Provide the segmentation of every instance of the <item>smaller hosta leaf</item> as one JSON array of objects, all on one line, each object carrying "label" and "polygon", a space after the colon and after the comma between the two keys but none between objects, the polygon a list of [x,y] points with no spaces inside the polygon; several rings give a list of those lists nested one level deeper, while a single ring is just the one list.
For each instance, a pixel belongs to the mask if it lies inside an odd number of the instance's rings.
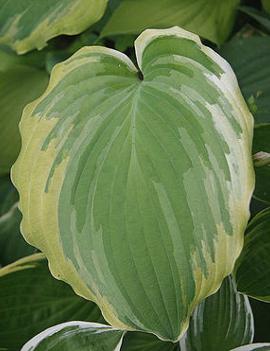
[{"label": "smaller hosta leaf", "polygon": [[[270,205],[270,166],[269,161],[260,167],[255,167],[256,182],[253,196],[258,200],[262,201],[268,205]],[[255,155],[259,153],[270,154],[270,123],[266,123],[255,126],[254,132],[253,147],[253,154]]]},{"label": "smaller hosta leaf", "polygon": [[149,334],[138,332],[130,332],[125,335],[121,349],[121,351],[180,351],[180,348],[179,343],[175,344],[169,342],[165,342],[158,339],[156,336]]},{"label": "smaller hosta leaf", "polygon": [[270,343],[259,343],[257,344],[253,344],[242,346],[243,347],[236,348],[230,351],[270,351]]},{"label": "smaller hosta leaf", "polygon": [[232,277],[227,277],[218,292],[204,300],[195,310],[192,316],[189,328],[186,334],[180,342],[181,346],[181,351],[227,351],[235,347],[249,343],[253,341],[254,328],[254,324],[252,312],[249,301],[247,297],[237,292],[235,283]]},{"label": "smaller hosta leaf", "polygon": [[101,314],[96,305],[77,296],[68,285],[52,277],[47,266],[47,261],[42,254],[36,254],[20,260],[10,265],[0,269],[0,347],[10,351],[18,351],[24,343],[41,331],[55,324],[73,320],[82,320],[99,322],[103,321]]},{"label": "smaller hosta leaf", "polygon": [[85,322],[70,322],[54,326],[40,333],[24,345],[21,351],[120,351],[124,332],[105,325]]},{"label": "smaller hosta leaf", "polygon": [[35,48],[42,49],[46,44],[48,40],[61,34],[67,34],[71,35],[80,33],[99,20],[105,12],[107,0],[16,0],[10,1],[0,0],[0,44],[5,44],[16,50],[20,55]]},{"label": "smaller hosta leaf", "polygon": [[264,37],[255,36],[253,37],[241,38],[235,37],[234,39],[222,46],[220,53],[232,66],[238,79],[241,90],[254,115],[256,124],[270,122],[270,64],[270,40],[268,36]]},{"label": "smaller hosta leaf", "polygon": [[199,35],[216,43],[222,43],[226,39],[230,32],[233,24],[237,7],[240,2],[239,0],[215,1],[217,0],[198,0],[194,1],[186,0],[123,0],[117,8],[103,30],[102,35],[107,36],[122,34],[138,34],[147,28],[164,28],[177,25],[189,30]]},{"label": "smaller hosta leaf", "polygon": [[0,177],[0,265],[3,266],[32,253],[36,251],[36,249],[28,244],[24,239],[20,231],[21,214],[18,208],[18,195],[17,191],[12,184],[8,176]]},{"label": "smaller hosta leaf", "polygon": [[238,290],[250,296],[266,302],[270,302],[270,223],[270,207],[255,216],[249,224],[247,230],[247,234],[245,237],[245,242],[243,250],[236,264],[235,270],[235,274]]},{"label": "smaller hosta leaf", "polygon": [[[21,143],[18,126],[23,109],[27,103],[31,102],[43,92],[48,82],[48,76],[45,71],[32,67],[23,63],[24,61],[13,55],[0,50],[0,175],[9,173],[11,166],[15,161],[20,150]],[[0,13],[1,11],[1,0],[0,1]]]}]

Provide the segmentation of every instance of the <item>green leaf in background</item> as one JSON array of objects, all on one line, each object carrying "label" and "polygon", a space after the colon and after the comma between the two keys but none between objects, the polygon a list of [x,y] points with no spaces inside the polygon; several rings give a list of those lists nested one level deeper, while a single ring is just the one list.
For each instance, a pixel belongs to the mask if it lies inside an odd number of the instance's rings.
[{"label": "green leaf in background", "polygon": [[51,51],[47,53],[45,63],[47,72],[51,72],[53,67],[58,63],[59,63],[65,60],[69,57],[72,56],[65,50],[61,51]]},{"label": "green leaf in background", "polygon": [[20,59],[14,55],[5,52],[0,49],[0,175],[8,174],[12,165],[17,158],[20,148],[20,138],[18,126],[24,106],[39,96],[44,90],[48,82],[48,76],[45,71],[34,68],[24,64],[20,64]]},{"label": "green leaf in background", "polygon": [[263,7],[265,10],[266,11],[269,13],[270,13],[270,0],[262,0]]},{"label": "green leaf in background", "polygon": [[270,38],[255,36],[256,37],[240,38],[235,38],[231,41],[225,44],[221,49],[220,53],[231,65],[235,72],[238,79],[241,90],[246,100],[249,104],[255,118],[255,124],[270,122],[270,59]]},{"label": "green leaf in background", "polygon": [[218,292],[204,300],[195,310],[192,316],[189,328],[185,336],[181,341],[181,351],[227,351],[235,347],[247,344],[253,341],[254,331],[254,324],[252,312],[249,301],[247,297],[237,292],[235,283],[232,277],[227,277]]},{"label": "green leaf in background", "polygon": [[225,41],[230,33],[234,22],[236,10],[240,2],[239,0],[216,1],[217,0],[150,0],[123,0],[116,9],[108,22],[102,32],[102,36],[109,36],[123,34],[138,34],[147,28],[164,28],[176,25],[180,26],[216,43],[220,44]]},{"label": "green leaf in background", "polygon": [[56,324],[72,320],[101,321],[103,320],[100,312],[96,305],[77,296],[68,285],[52,277],[47,266],[47,261],[42,254],[35,254],[14,263],[1,269],[0,270],[0,346],[8,351],[18,351],[25,342],[43,330]]},{"label": "green leaf in background", "polygon": [[[260,167],[255,167],[256,179],[256,184],[254,194],[253,196],[257,199],[269,205],[270,205],[270,165],[269,163],[265,165]],[[258,154],[256,153],[263,152],[270,153],[270,123],[265,123],[267,124],[262,124],[255,126],[254,132],[253,149],[253,154]],[[270,112],[269,115],[270,117]]]},{"label": "green leaf in background", "polygon": [[128,48],[133,47],[134,43],[135,38],[136,40],[136,36],[134,35],[118,35],[120,36],[115,36],[112,38],[114,41],[115,45],[115,49],[116,49],[122,52],[126,51]]},{"label": "green leaf in background", "polygon": [[0,178],[0,215],[1,217],[7,213],[14,204],[14,203],[18,202],[18,195],[17,191],[10,181],[10,177],[9,176],[5,176]]},{"label": "green leaf in background", "polygon": [[270,248],[270,207],[255,216],[250,223],[247,229],[247,234],[245,237],[245,242],[243,250],[237,262],[235,270],[235,274],[238,290],[250,296],[260,300],[270,302],[270,262],[269,258]]},{"label": "green leaf in background", "polygon": [[10,1],[0,0],[0,44],[7,45],[21,54],[36,48],[41,49],[45,46],[48,40],[61,34],[66,34],[71,35],[80,33],[99,20],[104,13],[107,5],[107,0],[16,0]]},{"label": "green leaf in background", "polygon": [[104,325],[84,322],[70,322],[54,326],[44,331],[25,344],[21,351],[120,351],[124,332]]},{"label": "green leaf in background", "polygon": [[251,154],[253,120],[241,94],[234,74],[229,65],[220,56],[200,42],[199,37],[178,27],[165,30],[147,30],[135,41],[139,72],[128,57],[114,50],[101,47],[84,47],[66,61],[54,67],[48,89],[42,97],[26,107],[21,124],[22,150],[13,170],[13,179],[20,193],[20,207],[23,213],[22,230],[28,241],[47,255],[54,275],[70,283],[76,292],[98,304],[108,322],[116,328],[151,332],[167,341],[177,341],[186,330],[192,311],[199,302],[218,289],[224,277],[230,274],[242,248],[244,231],[249,217],[249,202],[254,185],[254,175]]},{"label": "green leaf in background", "polygon": [[259,343],[257,344],[252,344],[244,346],[231,350],[232,351],[270,351],[270,343]]},{"label": "green leaf in background", "polygon": [[152,334],[148,334],[139,332],[130,332],[125,335],[121,349],[121,351],[180,351],[180,348],[179,343],[174,344],[169,342],[165,342],[160,340]]},{"label": "green leaf in background", "polygon": [[251,298],[249,298],[254,318],[255,332],[254,342],[268,342],[270,339],[269,331],[270,321],[270,304]]},{"label": "green leaf in background", "polygon": [[[256,127],[254,131],[253,154],[260,152],[270,152],[270,64],[270,42],[269,37],[259,37],[258,36],[245,38],[235,38],[230,42],[224,45],[221,50],[221,54],[229,61],[236,73],[241,89],[246,100],[249,104],[255,118]],[[270,166],[255,167],[256,175],[256,185],[254,197],[259,200],[270,204]]]},{"label": "green leaf in background", "polygon": [[0,266],[3,266],[12,262],[20,258],[32,253],[37,250],[29,245],[24,239],[20,232],[21,213],[18,209],[18,195],[16,190],[10,181],[9,176],[5,176],[0,178]]},{"label": "green leaf in background", "polygon": [[246,6],[242,6],[238,8],[240,9],[239,10],[246,14],[257,21],[260,24],[268,31],[270,31],[270,18],[269,14],[261,11],[255,8]]},{"label": "green leaf in background", "polygon": [[109,0],[109,6],[112,11],[116,9],[120,4],[122,0]]}]

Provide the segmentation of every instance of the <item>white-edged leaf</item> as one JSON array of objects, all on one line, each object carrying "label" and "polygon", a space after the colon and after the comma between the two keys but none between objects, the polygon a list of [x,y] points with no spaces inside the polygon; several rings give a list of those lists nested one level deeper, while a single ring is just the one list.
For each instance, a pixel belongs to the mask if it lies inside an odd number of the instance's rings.
[{"label": "white-edged leaf", "polygon": [[104,47],[85,47],[66,61],[54,67],[48,88],[42,97],[26,107],[21,124],[22,150],[13,170],[13,179],[20,193],[20,208],[23,214],[22,230],[27,240],[47,255],[53,275],[70,283],[78,293],[98,304],[108,322],[116,328],[152,332],[164,340],[177,341],[186,330],[191,312],[200,301],[218,289],[224,277],[230,274],[242,248],[244,231],[249,217],[249,202],[254,185],[254,175],[251,154],[253,120],[241,94],[234,74],[227,62],[212,50],[202,44],[197,36],[178,27],[165,30],[146,30],[135,42],[139,72],[129,58],[119,52]]},{"label": "white-edged leaf", "polygon": [[252,344],[244,346],[237,348],[236,348],[230,351],[270,351],[270,343],[258,343],[256,344]]},{"label": "white-edged leaf", "polygon": [[24,345],[21,351],[96,351],[120,351],[123,336],[125,332],[111,328],[112,327],[100,324],[85,322],[79,322],[75,321],[57,325],[47,329],[36,336]]},{"label": "white-edged leaf", "polygon": [[189,328],[185,336],[180,341],[181,347],[181,351],[227,351],[232,348],[252,342],[254,334],[254,322],[252,312],[249,301],[247,297],[237,292],[236,286],[232,277],[227,277],[218,292],[204,300],[195,310],[192,316]]},{"label": "white-edged leaf", "polygon": [[21,54],[36,48],[41,49],[45,46],[48,40],[61,34],[66,34],[71,35],[80,33],[99,20],[104,13],[108,0],[16,0],[10,1],[0,0],[0,44],[4,44],[9,46]]}]

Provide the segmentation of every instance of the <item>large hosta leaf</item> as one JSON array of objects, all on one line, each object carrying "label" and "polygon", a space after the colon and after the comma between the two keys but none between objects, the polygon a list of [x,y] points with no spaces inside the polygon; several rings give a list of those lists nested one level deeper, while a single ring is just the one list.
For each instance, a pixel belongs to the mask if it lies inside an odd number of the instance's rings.
[{"label": "large hosta leaf", "polygon": [[0,266],[3,266],[29,254],[33,253],[36,249],[29,245],[24,239],[20,232],[21,213],[18,209],[18,194],[16,190],[12,184],[8,176],[0,177]]},{"label": "large hosta leaf", "polygon": [[42,254],[35,254],[14,263],[1,269],[0,270],[0,347],[8,351],[18,351],[25,342],[43,330],[56,324],[72,320],[101,321],[103,320],[100,312],[96,305],[77,296],[68,285],[53,278],[48,270],[47,261]]},{"label": "large hosta leaf", "polygon": [[186,329],[191,312],[200,300],[212,293],[219,287],[224,277],[231,272],[242,247],[243,235],[249,215],[248,205],[254,183],[253,169],[250,155],[253,121],[239,90],[235,77],[229,65],[212,50],[202,45],[198,37],[177,27],[166,30],[146,30],[135,43],[140,73],[125,55],[110,49],[99,47],[84,47],[68,60],[54,67],[49,87],[44,95],[26,108],[21,122],[22,150],[13,170],[13,179],[20,193],[20,207],[23,213],[22,230],[28,241],[43,251],[48,256],[53,274],[70,283],[78,293],[98,303],[106,319],[116,327],[152,332],[166,340],[177,340]]},{"label": "large hosta leaf", "polygon": [[164,28],[175,25],[179,25],[216,43],[222,43],[228,36],[232,28],[237,7],[240,2],[239,0],[216,1],[216,0],[122,0],[119,6],[114,12],[104,29],[102,35],[106,36],[122,34],[138,34],[147,28]]},{"label": "large hosta leaf", "polygon": [[238,346],[247,344],[253,341],[254,329],[254,323],[251,308],[247,297],[237,292],[235,283],[233,279],[230,277],[225,280],[217,293],[204,300],[195,310],[191,319],[189,328],[185,336],[181,341],[181,351],[226,351]]},{"label": "large hosta leaf", "polygon": [[31,50],[35,48],[40,49],[44,47],[49,39],[61,34],[78,34],[100,19],[104,12],[107,4],[107,0],[16,0],[10,1],[0,0],[0,44],[5,44],[16,50],[20,54]]},{"label": "large hosta leaf", "polygon": [[0,175],[7,174],[18,155],[20,148],[20,138],[18,126],[23,109],[27,103],[31,102],[43,92],[48,82],[48,76],[45,71],[31,67],[23,63],[15,56],[0,50]]},{"label": "large hosta leaf", "polygon": [[245,238],[245,243],[244,248],[237,262],[235,274],[239,290],[246,294],[261,300],[270,302],[270,263],[269,259],[270,249],[270,207],[256,215],[250,223],[247,230],[247,234]]},{"label": "large hosta leaf", "polygon": [[25,344],[21,351],[80,351],[120,351],[124,332],[119,330],[114,329],[109,326],[98,324],[82,322],[70,322],[54,326],[44,331]]}]

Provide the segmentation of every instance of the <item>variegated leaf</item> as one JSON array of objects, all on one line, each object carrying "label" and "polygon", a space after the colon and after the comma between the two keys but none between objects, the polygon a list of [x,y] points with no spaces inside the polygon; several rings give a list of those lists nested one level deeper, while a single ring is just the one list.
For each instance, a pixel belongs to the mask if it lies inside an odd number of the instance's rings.
[{"label": "variegated leaf", "polygon": [[242,248],[244,231],[249,217],[249,202],[254,185],[254,177],[251,156],[251,147],[253,120],[243,99],[230,66],[212,50],[202,45],[198,36],[177,27],[165,30],[146,30],[135,42],[139,71],[125,55],[111,49],[100,47],[85,47],[65,62],[55,66],[48,89],[39,99],[26,107],[21,124],[22,150],[13,170],[13,179],[20,193],[20,207],[23,213],[22,230],[28,241],[46,253],[53,275],[70,283],[77,292],[98,304],[109,323],[118,328],[151,332],[165,340],[177,341],[186,330],[190,316],[195,306],[204,298],[217,290],[225,276],[230,273]]},{"label": "variegated leaf", "polygon": [[180,341],[181,347],[181,351],[227,351],[232,348],[252,342],[254,334],[254,322],[251,307],[247,296],[243,295],[237,291],[234,279],[231,276],[226,278],[218,292],[204,300],[201,303],[195,310],[192,316],[189,328],[186,334]]},{"label": "variegated leaf", "polygon": [[108,0],[16,0],[10,1],[0,0],[0,44],[6,44],[21,54],[36,48],[41,49],[45,46],[48,40],[61,34],[77,34],[85,30],[91,25],[99,20],[104,13]]},{"label": "variegated leaf", "polygon": [[123,331],[117,330],[105,325],[85,322],[68,322],[51,327],[42,332],[25,344],[21,351],[79,351],[120,351],[122,340],[124,333]]},{"label": "variegated leaf", "polygon": [[253,344],[247,345],[231,350],[232,351],[270,351],[270,344],[268,343],[260,343],[256,344]]}]

